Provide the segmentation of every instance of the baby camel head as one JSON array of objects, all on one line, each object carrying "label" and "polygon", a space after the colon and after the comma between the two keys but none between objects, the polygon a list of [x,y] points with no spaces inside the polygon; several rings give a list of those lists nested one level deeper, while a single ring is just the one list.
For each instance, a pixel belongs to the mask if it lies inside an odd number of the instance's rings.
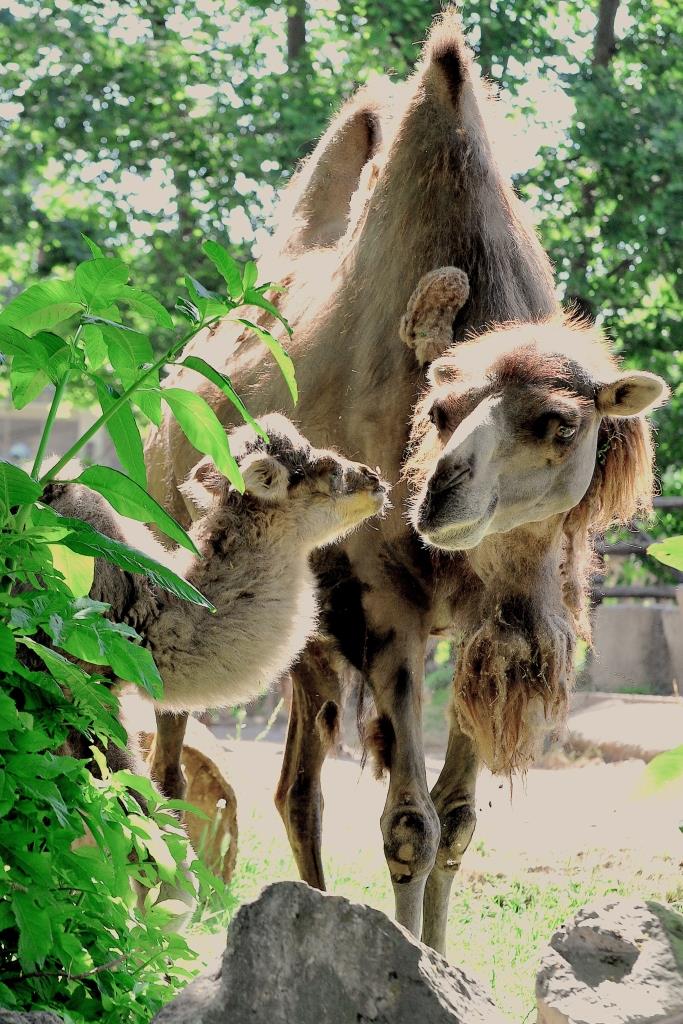
[{"label": "baby camel head", "polygon": [[624,519],[636,513],[639,494],[648,499],[651,489],[649,428],[639,416],[665,399],[668,388],[660,378],[647,372],[620,372],[598,329],[567,322],[551,322],[501,327],[449,350],[432,363],[428,373],[429,389],[418,407],[413,428],[414,449],[407,467],[417,488],[412,509],[413,524],[427,542],[442,549],[474,549],[488,534],[501,533],[571,510],[581,502],[612,447],[632,449],[620,458],[621,479],[612,481],[614,489],[622,488],[622,500],[598,510],[597,519]]},{"label": "baby camel head", "polygon": [[268,436],[267,441],[247,425],[230,432],[230,446],[243,476],[245,492],[243,497],[216,468],[212,460],[206,457],[197,464],[181,489],[186,500],[198,510],[203,511],[223,505],[241,503],[246,512],[265,511],[271,526],[299,539],[308,550],[336,541],[369,517],[382,511],[387,501],[388,485],[369,467],[346,459],[333,450],[314,448],[286,418],[278,414],[270,414],[260,418],[260,424]]}]

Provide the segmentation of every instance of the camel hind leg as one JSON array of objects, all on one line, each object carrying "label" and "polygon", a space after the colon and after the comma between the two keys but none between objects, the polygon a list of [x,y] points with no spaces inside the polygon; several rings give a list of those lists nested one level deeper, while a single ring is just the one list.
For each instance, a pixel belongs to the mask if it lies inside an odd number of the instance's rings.
[{"label": "camel hind leg", "polygon": [[341,703],[341,685],[321,643],[311,643],[292,670],[292,701],[282,770],[275,796],[275,804],[283,820],[290,844],[301,878],[313,887],[324,890],[325,884],[321,853],[323,802],[321,783],[321,772],[324,761],[338,734]]},{"label": "camel hind leg", "polygon": [[441,836],[435,864],[428,877],[425,889],[422,941],[444,955],[446,947],[446,933],[450,893],[454,877],[473,835],[476,823],[474,803],[478,761],[472,741],[462,732],[451,709],[448,745],[444,766],[431,792],[441,825]]},{"label": "camel hind leg", "polygon": [[186,789],[186,783],[181,763],[181,758],[188,719],[188,712],[174,713],[155,708],[156,730],[150,755],[150,773],[166,799],[183,799]]}]

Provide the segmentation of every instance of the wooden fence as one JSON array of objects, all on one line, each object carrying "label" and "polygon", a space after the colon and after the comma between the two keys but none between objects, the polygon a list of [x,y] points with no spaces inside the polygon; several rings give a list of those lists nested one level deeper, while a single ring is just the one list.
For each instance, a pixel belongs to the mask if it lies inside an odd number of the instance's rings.
[{"label": "wooden fence", "polygon": [[[603,586],[600,578],[595,579],[592,593],[593,601],[596,605],[606,598],[625,598],[667,600],[683,600],[683,573],[670,567],[669,571],[676,583],[670,584],[640,584],[620,586]],[[647,547],[655,541],[644,529],[636,527],[632,538],[610,543],[603,540],[596,545],[597,552],[602,555],[635,555],[646,558]],[[654,508],[667,509],[683,509],[683,496],[661,496],[654,499]]]}]

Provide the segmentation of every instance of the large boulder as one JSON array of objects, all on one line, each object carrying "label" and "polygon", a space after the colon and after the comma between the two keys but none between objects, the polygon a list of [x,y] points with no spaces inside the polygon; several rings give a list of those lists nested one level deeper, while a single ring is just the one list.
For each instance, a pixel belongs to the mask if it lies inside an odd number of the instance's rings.
[{"label": "large boulder", "polygon": [[51,1012],[45,1011],[38,1011],[22,1012],[7,1010],[0,1008],[0,1024],[63,1024],[62,1019]]},{"label": "large boulder", "polygon": [[414,1024],[420,1020],[432,1024],[502,1024],[502,1018],[482,985],[463,971],[452,966],[379,911],[313,889],[301,882],[282,882],[267,887],[257,901],[241,908],[230,926],[226,950],[220,963],[193,983],[154,1017],[154,1024],[355,1024]]},{"label": "large boulder", "polygon": [[683,917],[652,901],[611,899],[581,910],[553,936],[543,955],[536,985],[539,1024],[656,1024],[683,1024]]}]

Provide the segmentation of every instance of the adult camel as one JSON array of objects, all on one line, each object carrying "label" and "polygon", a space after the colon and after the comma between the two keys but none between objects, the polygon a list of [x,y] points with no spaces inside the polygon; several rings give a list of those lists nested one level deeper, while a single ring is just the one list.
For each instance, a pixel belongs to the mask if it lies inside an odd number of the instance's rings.
[{"label": "adult camel", "polygon": [[[550,264],[494,154],[496,111],[464,42],[457,14],[451,10],[435,22],[414,75],[403,85],[372,85],[344,106],[284,194],[271,254],[263,265],[265,279],[284,281],[288,289],[278,301],[295,332],[290,346],[302,398],[294,411],[278,372],[257,342],[226,323],[195,339],[192,349],[226,371],[253,413],[281,410],[291,417],[315,445],[336,447],[349,457],[377,467],[393,486],[393,512],[315,559],[323,605],[321,636],[310,644],[293,669],[293,695],[286,753],[276,798],[302,878],[314,886],[325,887],[320,851],[322,818],[321,767],[334,735],[345,671],[350,664],[369,685],[383,729],[390,779],[381,826],[399,922],[419,935],[425,903],[423,939],[443,949],[447,900],[452,878],[474,830],[474,789],[477,761],[472,744],[453,718],[444,768],[430,796],[425,772],[421,720],[425,648],[430,635],[449,632],[462,580],[458,560],[428,551],[409,522],[407,483],[400,478],[411,414],[423,381],[423,368],[399,335],[400,324],[419,279],[436,267],[461,267],[469,278],[470,297],[452,318],[460,303],[444,304],[440,317],[453,325],[450,342],[493,322],[546,320],[558,310]],[[148,440],[147,457],[151,492],[184,523],[191,517],[178,487],[198,457],[170,417]],[[209,383],[183,367],[172,375],[207,399],[225,424],[235,423],[233,406]],[[171,763],[175,722],[159,723]]]}]

